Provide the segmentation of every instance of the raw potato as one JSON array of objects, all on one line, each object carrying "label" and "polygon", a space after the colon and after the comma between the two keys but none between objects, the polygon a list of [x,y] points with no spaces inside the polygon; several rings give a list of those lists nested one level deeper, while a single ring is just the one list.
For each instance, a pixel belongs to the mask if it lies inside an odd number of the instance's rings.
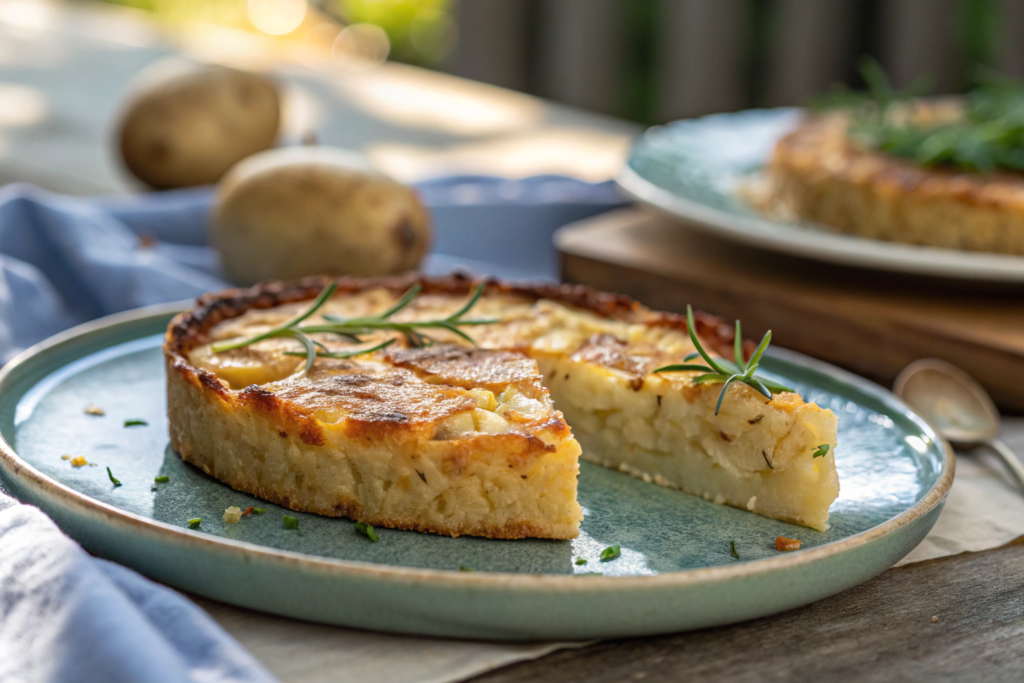
[{"label": "raw potato", "polygon": [[248,156],[271,147],[277,136],[280,117],[280,102],[276,86],[264,76],[219,66],[187,64],[176,60],[158,63],[140,74],[138,86],[127,104],[121,120],[119,137],[122,158],[129,171],[149,186],[160,190],[217,182],[234,164]]},{"label": "raw potato", "polygon": [[237,284],[246,285],[270,279],[288,279],[317,274],[369,276],[397,273],[417,268],[428,247],[432,233],[429,216],[413,190],[372,169],[360,155],[342,150],[322,147],[280,148],[257,154],[239,163],[221,182],[216,206],[211,219],[211,241],[218,250],[228,279]]}]

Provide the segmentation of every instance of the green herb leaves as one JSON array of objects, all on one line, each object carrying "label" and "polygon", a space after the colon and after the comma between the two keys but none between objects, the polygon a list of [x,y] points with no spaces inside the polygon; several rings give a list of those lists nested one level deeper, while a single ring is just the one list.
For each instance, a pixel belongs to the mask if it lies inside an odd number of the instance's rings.
[{"label": "green herb leaves", "polygon": [[734,539],[730,544],[730,553],[733,558],[739,560],[740,556],[737,551]]},{"label": "green herb leaves", "polygon": [[299,527],[299,522],[297,518],[287,515],[283,515],[283,525],[285,529],[292,530],[297,530]]},{"label": "green herb leaves", "polygon": [[410,305],[423,288],[417,283],[387,311],[379,315],[348,319],[329,314],[323,315],[325,323],[314,325],[304,325],[300,324],[316,313],[333,294],[337,287],[336,283],[331,283],[324,288],[305,312],[265,332],[248,338],[214,343],[211,349],[217,353],[239,348],[270,338],[291,337],[302,343],[305,351],[285,352],[289,355],[306,356],[305,371],[310,371],[317,356],[328,358],[349,358],[383,349],[393,343],[394,338],[371,347],[346,351],[330,351],[321,343],[312,339],[307,335],[318,333],[336,335],[356,344],[365,343],[361,337],[379,331],[393,331],[405,337],[409,346],[420,347],[433,344],[435,340],[422,332],[423,329],[444,329],[474,344],[473,339],[459,328],[465,326],[492,324],[499,321],[495,319],[469,319],[463,318],[477,302],[484,292],[484,283],[478,284],[464,305],[446,318],[426,321],[395,321],[392,317]]},{"label": "green herb leaves", "polygon": [[824,457],[828,453],[830,448],[829,444],[823,444],[818,446],[816,451],[813,453],[812,458]]},{"label": "green herb leaves", "polygon": [[[771,330],[767,332],[749,360],[745,362],[742,347],[742,337],[740,321],[736,320],[735,327],[734,352],[735,362],[719,358],[713,358],[706,352],[697,336],[692,306],[687,305],[687,324],[690,337],[696,351],[685,358],[686,363],[666,366],[654,370],[655,373],[685,371],[699,371],[705,373],[697,376],[692,380],[696,384],[719,382],[724,384],[715,409],[715,416],[719,411],[730,384],[736,381],[744,383],[770,399],[774,393],[792,392],[792,389],[755,374],[761,359],[770,344]],[[687,362],[701,357],[707,365]]]},{"label": "green herb leaves", "polygon": [[170,481],[170,477],[165,475],[161,475],[154,478],[154,482],[157,483],[166,483]]},{"label": "green herb leaves", "polygon": [[124,426],[125,428],[137,426],[148,426],[148,422],[140,419],[126,419],[124,422]]},{"label": "green herb leaves", "polygon": [[257,514],[263,514],[265,513],[265,509],[261,508],[253,507],[252,509],[252,513]]},{"label": "green herb leaves", "polygon": [[336,289],[336,283],[331,283],[322,290],[307,310],[295,317],[263,333],[240,340],[215,343],[211,346],[214,352],[221,352],[246,346],[265,339],[280,337],[293,337],[300,341],[306,349],[307,355],[306,372],[312,367],[317,351],[317,347],[297,326],[317,311],[330,297]]},{"label": "green herb leaves", "polygon": [[115,488],[123,485],[118,479],[114,477],[109,466],[106,469],[108,476],[110,480],[113,484]]},{"label": "green herb leaves", "polygon": [[373,526],[358,521],[355,525],[356,531],[366,536],[373,542],[379,541],[379,537],[377,535]]},{"label": "green herb leaves", "polygon": [[605,548],[601,553],[599,557],[601,562],[607,562],[618,558],[621,554],[621,549],[619,543]]},{"label": "green herb leaves", "polygon": [[913,101],[929,90],[921,80],[900,91],[894,89],[879,64],[870,58],[861,63],[861,74],[868,87],[867,93],[857,93],[840,88],[818,106],[847,108],[851,113],[850,136],[862,145],[927,166],[943,166],[977,172],[989,172],[999,168],[1024,172],[1024,83],[1003,77],[988,75],[965,97],[961,112],[954,112],[958,104],[937,102],[933,107],[945,107],[949,114],[936,116],[916,116]]},{"label": "green herb leaves", "polygon": [[586,565],[588,562],[587,558],[579,557],[574,561],[577,566]]},{"label": "green herb leaves", "polygon": [[186,526],[190,529],[199,529],[201,522],[201,518],[194,518],[187,521]]}]

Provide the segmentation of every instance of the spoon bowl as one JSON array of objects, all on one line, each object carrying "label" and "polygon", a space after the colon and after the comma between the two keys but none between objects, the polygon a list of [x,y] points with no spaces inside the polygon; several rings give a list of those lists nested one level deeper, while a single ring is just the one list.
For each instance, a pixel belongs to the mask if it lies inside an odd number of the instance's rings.
[{"label": "spoon bowl", "polygon": [[997,438],[1001,421],[999,413],[991,398],[981,385],[963,370],[947,362],[936,359],[923,359],[910,364],[898,375],[892,390],[926,420],[945,438],[956,446],[966,448],[985,446],[995,453],[1011,472],[1020,487],[1024,490],[1024,466],[1010,448]]},{"label": "spoon bowl", "polygon": [[992,439],[998,434],[1000,426],[1000,415],[991,398],[981,385],[963,370],[947,362],[936,359],[923,359],[911,363],[899,374],[892,390],[950,441],[955,443],[974,444]]}]

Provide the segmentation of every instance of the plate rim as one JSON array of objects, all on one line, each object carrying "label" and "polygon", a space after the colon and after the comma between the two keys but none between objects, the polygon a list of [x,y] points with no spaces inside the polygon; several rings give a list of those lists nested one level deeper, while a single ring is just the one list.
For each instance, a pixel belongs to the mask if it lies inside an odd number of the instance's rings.
[{"label": "plate rim", "polygon": [[630,197],[669,215],[688,220],[688,225],[709,234],[745,244],[814,260],[885,271],[1003,283],[1024,282],[1024,257],[991,252],[974,252],[867,238],[836,233],[826,228],[816,229],[760,217],[737,215],[679,195],[647,179],[631,166],[639,150],[649,136],[667,128],[714,118],[725,120],[758,112],[800,112],[800,108],[751,109],[680,120],[649,128],[633,140],[626,161],[614,179],[618,187]]},{"label": "plate rim", "polygon": [[[785,349],[772,349],[772,355],[825,372],[877,398],[892,402],[930,436],[945,456],[943,472],[926,494],[912,507],[878,525],[848,537],[805,550],[737,563],[639,576],[588,576],[584,582],[575,574],[549,574],[481,571],[477,572],[393,566],[369,562],[320,557],[206,534],[138,515],[87,496],[45,475],[19,456],[6,439],[0,434],[0,469],[42,498],[58,501],[76,515],[85,515],[130,532],[153,536],[161,540],[206,551],[256,556],[257,560],[278,566],[301,565],[303,569],[355,579],[364,578],[402,583],[537,591],[603,592],[611,588],[634,590],[658,590],[734,580],[808,565],[884,538],[924,516],[945,500],[955,475],[955,456],[949,443],[895,395],[873,382],[819,360]],[[175,314],[192,305],[191,300],[148,306],[106,316],[76,326],[25,349],[0,369],[0,396],[14,371],[55,347],[71,344],[79,338],[125,324]]]}]

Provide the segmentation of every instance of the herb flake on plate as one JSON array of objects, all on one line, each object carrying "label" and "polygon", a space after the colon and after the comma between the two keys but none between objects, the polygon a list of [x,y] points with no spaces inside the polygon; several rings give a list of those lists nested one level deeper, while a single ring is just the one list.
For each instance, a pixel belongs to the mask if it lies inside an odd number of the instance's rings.
[{"label": "herb flake on plate", "polygon": [[373,542],[379,541],[379,538],[376,533],[373,526],[358,521],[355,525],[356,531],[366,536]]}]

